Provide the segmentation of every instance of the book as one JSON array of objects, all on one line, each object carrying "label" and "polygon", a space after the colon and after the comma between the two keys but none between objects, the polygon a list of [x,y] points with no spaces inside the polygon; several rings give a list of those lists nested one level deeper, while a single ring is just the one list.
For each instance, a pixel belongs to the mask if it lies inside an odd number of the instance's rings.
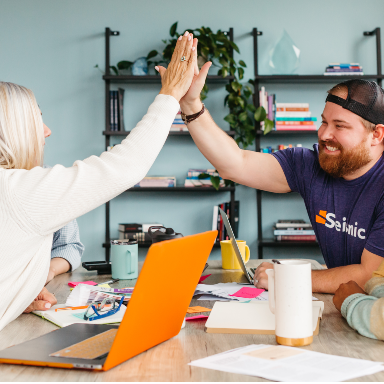
[{"label": "book", "polygon": [[311,223],[307,223],[303,220],[280,220],[276,223],[275,224],[275,228],[299,228],[311,228],[312,230],[312,225]]},{"label": "book", "polygon": [[56,312],[55,309],[60,308],[69,307],[65,304],[58,304],[53,306],[47,311],[33,311],[32,313],[46,320],[51,322],[59,327],[65,327],[76,323],[93,324],[109,324],[120,323],[125,315],[126,308],[123,304],[120,309],[117,313],[112,315],[105,318],[89,321],[82,319],[80,315],[84,314],[86,310],[85,309],[71,310],[64,310]]},{"label": "book", "polygon": [[274,229],[274,234],[275,236],[280,235],[315,235],[315,234],[314,230],[305,229],[301,230],[297,229],[290,230],[278,229]]},{"label": "book", "polygon": [[276,111],[281,112],[281,111],[292,112],[302,112],[309,111],[309,104],[307,103],[276,103]]},{"label": "book", "polygon": [[301,125],[305,126],[306,125],[310,125],[310,126],[314,125],[313,121],[277,121],[276,124],[276,126],[280,126],[295,125]]},{"label": "book", "polygon": [[324,75],[327,76],[343,76],[354,75],[352,76],[359,75],[364,75],[364,73],[362,72],[325,72]]},{"label": "book", "polygon": [[117,110],[119,109],[118,104],[118,91],[113,91],[114,93],[114,131],[118,131],[118,126],[119,122],[118,115],[119,111]]},{"label": "book", "polygon": [[[229,220],[231,220],[231,202],[226,202],[213,207],[213,213],[212,230],[218,230],[218,236],[216,240],[218,243],[222,240],[229,240],[229,236],[227,232],[221,216],[218,210],[219,206],[227,215]],[[239,201],[236,199],[234,207],[234,215],[233,226],[232,228],[235,238],[238,238],[239,228]]]},{"label": "book", "polygon": [[316,242],[317,240],[315,235],[277,235],[279,236],[275,236],[275,240],[278,241],[311,241]]},{"label": "book", "polygon": [[317,127],[315,126],[311,127],[311,126],[292,125],[290,126],[276,126],[276,131],[287,131],[291,130],[306,131],[316,131],[317,129]]},{"label": "book", "polygon": [[283,121],[317,121],[317,118],[315,117],[276,117],[276,122]]},{"label": "book", "polygon": [[118,130],[121,131],[125,131],[124,119],[124,115],[123,111],[124,111],[123,105],[124,103],[124,89],[120,88],[118,88]]},{"label": "book", "polygon": [[360,68],[326,68],[326,72],[362,72],[362,69]]},{"label": "book", "polygon": [[302,118],[307,117],[311,117],[311,113],[310,111],[300,112],[278,112],[277,110],[276,114],[276,118],[297,117]]},{"label": "book", "polygon": [[148,232],[125,232],[119,231],[119,240],[137,240],[139,244],[150,243],[152,242],[152,239]]},{"label": "book", "polygon": [[148,228],[152,226],[163,226],[163,224],[156,223],[152,223],[148,224],[149,223],[125,223],[123,224],[119,224],[118,229],[120,232],[127,233],[147,232],[148,232]]},{"label": "book", "polygon": [[176,187],[176,177],[172,176],[163,176],[159,177],[146,177],[134,186],[135,188],[144,187],[150,188],[153,187]]},{"label": "book", "polygon": [[114,131],[114,108],[113,91],[111,91],[109,92],[110,108],[110,119],[109,124],[110,122],[110,128],[109,126],[110,131]]}]

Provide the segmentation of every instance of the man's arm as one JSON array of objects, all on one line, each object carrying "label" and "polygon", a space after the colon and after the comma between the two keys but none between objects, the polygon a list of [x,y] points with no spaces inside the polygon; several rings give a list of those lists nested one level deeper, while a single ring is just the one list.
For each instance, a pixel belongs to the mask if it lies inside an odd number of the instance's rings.
[{"label": "man's arm", "polygon": [[[346,283],[352,280],[356,281],[360,287],[364,287],[365,283],[369,280],[373,272],[377,270],[380,264],[384,259],[380,256],[376,255],[364,249],[361,260],[361,264],[356,264],[338,267],[325,270],[312,270],[312,288],[313,292],[324,293],[335,293],[341,284]],[[255,284],[257,288],[261,288],[268,289],[268,278],[264,270],[273,268],[273,264],[264,262],[255,270]]]},{"label": "man's arm", "polygon": [[[199,118],[189,123],[188,126],[189,131],[196,145],[209,162],[217,169],[221,177],[250,187],[278,193],[285,193],[291,191],[289,187],[283,171],[277,159],[271,155],[240,149],[234,140],[221,129],[217,126],[207,109]],[[184,114],[193,114],[201,110],[202,104],[198,99],[194,106],[184,104],[180,105]]]},{"label": "man's arm", "polygon": [[51,259],[50,268],[46,283],[48,282],[58,275],[66,272],[75,270],[80,264],[82,255],[84,251],[84,246],[80,241],[79,228],[75,219],[62,228],[54,233],[51,254]]}]

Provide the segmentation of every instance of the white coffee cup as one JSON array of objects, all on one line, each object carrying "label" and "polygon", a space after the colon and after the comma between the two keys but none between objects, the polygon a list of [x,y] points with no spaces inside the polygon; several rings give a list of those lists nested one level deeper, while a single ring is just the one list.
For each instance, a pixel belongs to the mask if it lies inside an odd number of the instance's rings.
[{"label": "white coffee cup", "polygon": [[290,346],[302,346],[311,344],[313,340],[312,301],[312,293],[311,262],[296,260],[279,261],[282,264],[274,264],[274,269],[265,270],[268,276],[269,302],[270,311],[275,314],[275,328],[276,340],[278,344]]}]

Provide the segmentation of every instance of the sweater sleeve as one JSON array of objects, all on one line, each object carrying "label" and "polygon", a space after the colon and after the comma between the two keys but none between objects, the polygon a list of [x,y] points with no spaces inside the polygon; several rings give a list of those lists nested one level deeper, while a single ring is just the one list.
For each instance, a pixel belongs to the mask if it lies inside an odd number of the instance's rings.
[{"label": "sweater sleeve", "polygon": [[22,227],[42,235],[46,235],[56,231],[74,219],[105,203],[133,186],[144,178],[161,150],[168,135],[170,127],[179,108],[179,104],[172,96],[164,95],[157,95],[153,104],[149,108],[147,113],[121,144],[115,146],[111,151],[102,153],[100,157],[92,156],[82,161],[76,161],[73,166],[66,168],[58,164],[49,170],[38,166],[30,170],[4,170],[7,198],[14,211],[14,220]]},{"label": "sweater sleeve", "polygon": [[370,323],[372,307],[377,299],[373,297],[362,294],[354,294],[347,297],[344,301],[341,308],[341,314],[347,321],[350,326],[363,336],[374,339],[378,338],[371,332],[371,321]]}]

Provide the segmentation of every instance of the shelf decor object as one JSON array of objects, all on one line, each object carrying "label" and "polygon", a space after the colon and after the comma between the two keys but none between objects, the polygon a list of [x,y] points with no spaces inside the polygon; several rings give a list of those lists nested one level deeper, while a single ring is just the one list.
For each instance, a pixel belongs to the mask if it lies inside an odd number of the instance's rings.
[{"label": "shelf decor object", "polygon": [[[110,120],[110,110],[109,93],[111,89],[111,84],[161,84],[161,79],[159,75],[150,75],[136,76],[131,74],[125,75],[121,73],[133,72],[132,67],[133,63],[128,61],[120,61],[117,66],[110,66],[110,38],[113,36],[119,36],[120,32],[105,28],[105,65],[106,71],[103,77],[105,84],[105,130],[103,134],[105,137],[105,148],[110,147],[110,138],[113,136],[120,136],[125,137],[131,132],[127,131],[111,131]],[[196,192],[200,196],[206,194],[229,193],[231,205],[230,220],[232,226],[234,227],[233,216],[234,218],[235,195],[236,187],[231,185],[227,185],[216,189],[212,187],[196,187],[194,188],[181,186],[169,187],[134,187],[126,191],[128,193],[144,193],[149,198],[158,198],[160,193],[160,196],[171,193],[182,193],[187,196],[191,195],[196,196]],[[105,249],[105,261],[109,264],[110,258],[110,202],[105,203],[105,242],[102,244]],[[226,84],[230,83],[236,78],[231,75],[224,76],[220,75],[208,76],[207,83]],[[154,64],[156,59],[157,51],[153,50],[147,56],[143,58],[147,64]],[[223,37],[233,44],[233,29],[231,28],[227,31],[221,32]],[[183,131],[176,131],[168,133],[171,136],[177,136],[190,137],[190,133]],[[224,132],[233,137],[235,134],[235,130]],[[233,51],[231,51],[229,56],[233,61]],[[142,246],[149,247],[150,243],[138,246]],[[215,244],[214,247],[218,248],[220,244]]]},{"label": "shelf decor object", "polygon": [[278,74],[292,74],[298,69],[300,60],[300,50],[295,44],[284,28],[284,30],[282,35],[270,52],[270,56],[269,65],[271,68],[273,73]]},{"label": "shelf decor object", "polygon": [[[369,37],[376,36],[376,60],[377,74],[367,75],[334,76],[314,75],[259,75],[258,70],[258,39],[263,33],[254,27],[251,33],[253,37],[254,65],[254,104],[255,108],[260,105],[259,94],[258,90],[261,84],[268,83],[284,84],[289,83],[295,84],[296,83],[331,83],[336,84],[340,82],[355,78],[360,79],[375,80],[381,87],[383,77],[381,65],[381,37],[380,28],[376,28],[371,31],[367,31],[363,32],[363,36]],[[258,250],[258,258],[263,259],[263,247],[300,247],[305,246],[318,247],[318,243],[308,242],[279,242],[272,239],[263,239],[262,216],[262,190],[256,190],[257,210],[257,228]],[[256,152],[260,152],[261,142],[264,133],[260,128],[260,122],[255,120],[255,146]],[[317,131],[312,132],[310,131],[305,132],[295,131],[290,132],[286,131],[281,132],[277,131],[273,131],[269,134],[280,134],[289,135],[293,134],[297,135],[314,135]]]}]

